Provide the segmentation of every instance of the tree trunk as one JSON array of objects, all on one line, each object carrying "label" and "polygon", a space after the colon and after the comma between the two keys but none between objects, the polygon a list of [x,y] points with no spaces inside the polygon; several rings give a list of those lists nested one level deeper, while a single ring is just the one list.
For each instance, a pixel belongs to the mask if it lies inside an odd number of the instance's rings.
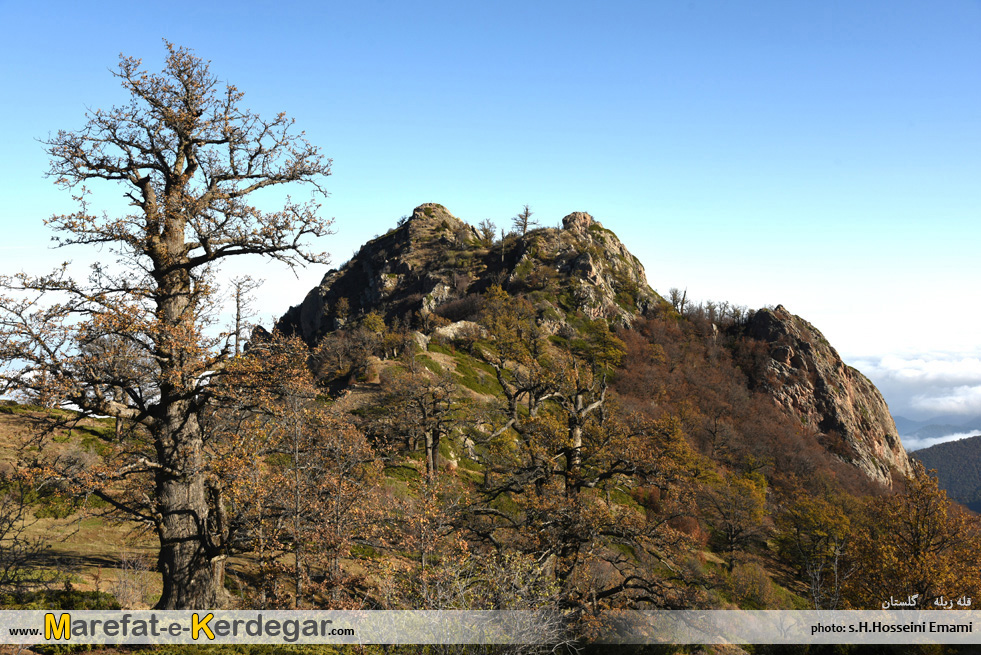
[{"label": "tree trunk", "polygon": [[207,557],[193,538],[189,541],[167,543],[161,536],[161,548],[158,562],[163,578],[163,592],[154,609],[212,609],[224,607],[225,595],[223,586],[225,561],[222,557]]},{"label": "tree trunk", "polygon": [[583,397],[580,392],[576,392],[570,404],[568,423],[569,435],[569,449],[566,456],[565,491],[568,496],[575,496],[578,492],[578,475],[581,464],[581,459],[583,427],[585,423],[587,410],[584,409]]},{"label": "tree trunk", "polygon": [[224,603],[224,554],[213,542],[204,466],[202,432],[188,400],[169,402],[167,415],[161,422],[155,439],[160,466],[155,476],[160,546],[158,568],[163,577],[163,592],[155,609],[199,609],[220,608]]},{"label": "tree trunk", "polygon": [[439,435],[433,430],[427,430],[425,434],[426,466],[427,464],[427,482],[431,483],[435,482],[437,475],[437,471],[439,452]]}]

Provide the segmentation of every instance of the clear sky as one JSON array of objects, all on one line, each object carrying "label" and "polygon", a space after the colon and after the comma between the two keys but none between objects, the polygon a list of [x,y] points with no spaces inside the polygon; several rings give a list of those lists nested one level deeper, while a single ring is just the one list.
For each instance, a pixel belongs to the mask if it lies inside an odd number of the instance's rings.
[{"label": "clear sky", "polygon": [[[69,198],[43,177],[48,163],[37,138],[84,125],[84,111],[124,103],[124,92],[110,73],[121,53],[142,58],[149,70],[161,70],[165,38],[212,61],[212,72],[246,92],[246,105],[266,115],[285,110],[335,162],[325,214],[336,218],[336,234],[322,244],[339,266],[360,245],[424,202],[438,202],[473,225],[485,217],[503,225],[527,202],[546,226],[572,211],[588,211],[619,236],[643,262],[654,289],[687,288],[690,296],[753,306],[780,303],[818,326],[844,357],[879,383],[895,413],[920,418],[939,413],[981,414],[981,361],[978,250],[981,234],[981,4],[976,0],[936,2],[732,2],[728,0],[641,2],[237,2],[182,3],[0,2],[6,37],[0,42],[0,218],[4,227],[3,273],[86,257],[84,252],[50,251],[43,218],[70,207]],[[264,323],[300,300],[326,270],[286,271],[251,263],[244,268],[269,280],[260,297]]]}]

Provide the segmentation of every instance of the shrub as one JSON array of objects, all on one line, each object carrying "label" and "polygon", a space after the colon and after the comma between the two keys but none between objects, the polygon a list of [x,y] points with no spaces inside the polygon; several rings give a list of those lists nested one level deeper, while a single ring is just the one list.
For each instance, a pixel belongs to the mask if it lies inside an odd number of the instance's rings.
[{"label": "shrub", "polygon": [[777,600],[773,583],[763,568],[756,563],[746,563],[735,566],[729,578],[729,588],[735,601],[744,609],[765,609],[773,607]]}]

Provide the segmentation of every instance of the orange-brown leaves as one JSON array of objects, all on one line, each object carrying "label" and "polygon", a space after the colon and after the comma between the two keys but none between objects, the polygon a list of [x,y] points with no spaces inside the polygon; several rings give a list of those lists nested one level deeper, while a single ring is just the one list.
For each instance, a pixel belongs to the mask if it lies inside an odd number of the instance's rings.
[{"label": "orange-brown leaves", "polygon": [[223,435],[214,445],[212,474],[223,484],[239,547],[251,552],[259,572],[258,600],[263,603],[284,603],[296,606],[311,604],[345,607],[350,575],[341,565],[355,539],[369,536],[375,515],[374,486],[380,470],[365,435],[353,425],[349,416],[335,412],[319,398],[307,365],[308,352],[302,342],[274,335],[271,341],[254,347],[249,353],[234,360],[218,384],[225,406],[212,417],[212,426]]},{"label": "orange-brown leaves", "polygon": [[884,598],[918,595],[919,607],[933,609],[933,602],[937,597],[957,598],[964,595],[976,598],[981,594],[981,533],[978,519],[951,503],[937,484],[937,480],[924,472],[921,466],[902,492],[869,501],[855,537],[854,560],[857,571],[846,583],[845,595],[852,607],[866,609],[880,608]]}]

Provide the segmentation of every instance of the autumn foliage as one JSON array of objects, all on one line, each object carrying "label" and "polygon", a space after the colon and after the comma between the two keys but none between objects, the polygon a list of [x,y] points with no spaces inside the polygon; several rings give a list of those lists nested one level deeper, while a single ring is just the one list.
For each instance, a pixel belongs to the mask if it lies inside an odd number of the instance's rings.
[{"label": "autumn foliage", "polygon": [[[126,107],[91,111],[85,127],[47,140],[55,181],[76,193],[79,211],[50,219],[65,244],[109,245],[119,261],[97,264],[83,283],[63,269],[48,275],[3,277],[0,304],[2,387],[44,405],[56,426],[33,442],[39,455],[27,471],[32,482],[54,484],[64,496],[95,497],[114,515],[151,528],[159,540],[160,608],[204,608],[230,603],[260,607],[479,609],[560,609],[564,625],[541,625],[542,632],[589,634],[604,610],[703,607],[877,607],[884,595],[917,596],[923,601],[979,593],[981,542],[977,518],[951,503],[923,471],[886,491],[821,443],[818,431],[752,383],[768,375],[769,350],[740,330],[749,313],[726,304],[694,305],[679,292],[629,321],[527,292],[554,273],[536,262],[536,283],[500,278],[475,290],[466,275],[455,279],[460,298],[434,311],[394,317],[383,307],[353,309],[345,297],[331,302],[330,326],[316,344],[260,330],[245,344],[240,319],[229,332],[215,326],[215,307],[223,295],[212,270],[226,256],[263,255],[295,264],[324,259],[303,240],[329,232],[315,205],[290,202],[270,213],[248,203],[250,194],[264,187],[300,182],[320,191],[331,164],[281,115],[265,120],[241,107],[242,92],[219,84],[203,60],[171,44],[163,74],[146,73],[134,59],[122,58],[117,75],[133,99]],[[94,417],[115,419],[115,431],[99,452],[51,448],[56,429]],[[133,213],[112,218],[89,210],[85,185],[93,180],[122,184]],[[0,509],[0,541],[26,547],[3,515],[9,493]],[[234,600],[225,592],[225,567],[232,566],[241,592]],[[453,333],[438,330],[462,315],[473,321]],[[235,302],[240,309],[243,283],[236,283]],[[520,230],[532,227],[526,206]]]}]

